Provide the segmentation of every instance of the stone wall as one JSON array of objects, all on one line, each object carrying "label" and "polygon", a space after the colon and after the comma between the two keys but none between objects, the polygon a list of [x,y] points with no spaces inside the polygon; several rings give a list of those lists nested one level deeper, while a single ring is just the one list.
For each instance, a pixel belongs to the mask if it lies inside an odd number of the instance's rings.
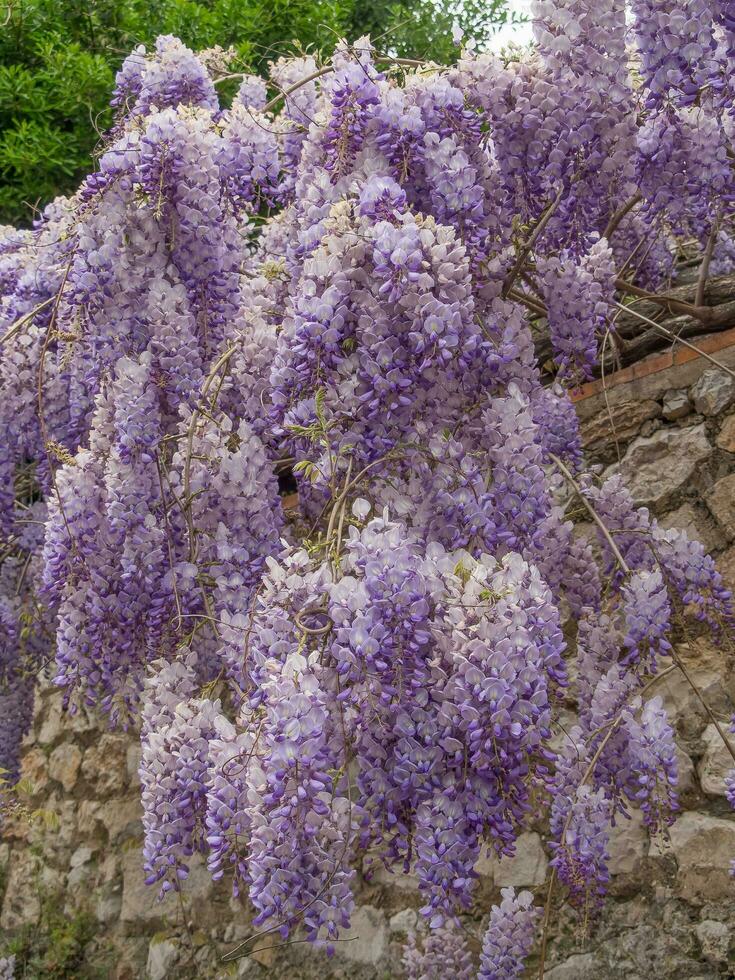
[{"label": "stone wall", "polygon": [[[22,762],[27,811],[37,811],[32,823],[21,812],[7,823],[0,853],[3,892],[0,916],[0,955],[12,937],[29,924],[42,935],[50,906],[72,921],[82,913],[94,928],[70,971],[52,976],[131,978],[334,978],[399,978],[400,945],[417,918],[420,900],[411,877],[381,873],[360,880],[352,930],[331,960],[303,945],[281,945],[269,936],[250,946],[254,953],[227,965],[221,956],[251,934],[247,910],[231,897],[225,885],[214,886],[201,862],[195,861],[181,901],[169,896],[162,904],[142,880],[137,772],[139,749],[134,735],[107,732],[90,714],[62,715],[59,692],[48,683],[41,686]],[[679,748],[682,811],[667,835],[651,839],[638,817],[620,823],[613,835],[610,897],[600,922],[586,940],[567,911],[555,912],[546,976],[551,980],[662,978],[702,980],[735,977],[735,886],[727,871],[735,852],[735,820],[724,797],[724,776],[731,762],[699,702],[680,675],[671,673],[659,685],[676,726]],[[649,507],[669,526],[683,526],[716,554],[730,588],[735,581],[735,382],[701,358],[624,378],[613,377],[587,391],[578,405],[589,456],[604,470],[622,470],[638,503]],[[466,923],[479,934],[482,919],[504,885],[530,887],[542,902],[547,866],[541,825],[522,835],[514,859],[481,858],[476,903]],[[729,654],[700,635],[683,638],[678,651],[721,721],[727,722],[735,707],[735,679]],[[735,347],[718,353],[724,363],[735,364]]]}]

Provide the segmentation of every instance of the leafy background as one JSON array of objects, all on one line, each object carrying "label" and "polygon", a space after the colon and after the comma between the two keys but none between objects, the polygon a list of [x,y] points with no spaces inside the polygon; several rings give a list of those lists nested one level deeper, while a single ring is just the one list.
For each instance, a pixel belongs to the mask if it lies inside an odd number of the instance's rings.
[{"label": "leafy background", "polygon": [[271,59],[303,49],[329,55],[339,36],[354,38],[369,32],[385,52],[448,63],[456,57],[451,28],[456,24],[481,46],[507,18],[503,0],[292,0],[76,0],[11,0],[0,7],[0,223],[29,224],[37,210],[58,194],[71,192],[93,165],[94,149],[112,120],[108,104],[117,68],[133,47],[141,43],[151,45],[158,34],[175,34],[196,51],[217,45],[236,48],[239,69],[263,72]]}]

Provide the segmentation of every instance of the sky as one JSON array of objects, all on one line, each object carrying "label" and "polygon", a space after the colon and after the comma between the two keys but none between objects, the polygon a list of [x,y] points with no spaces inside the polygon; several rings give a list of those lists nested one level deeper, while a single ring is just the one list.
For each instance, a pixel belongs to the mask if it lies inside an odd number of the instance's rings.
[{"label": "sky", "polygon": [[[528,43],[532,37],[531,23],[521,24],[509,24],[501,28],[493,37],[489,45],[492,50],[498,50],[509,43],[524,44]],[[507,0],[507,8],[509,12],[530,16],[530,0]]]}]

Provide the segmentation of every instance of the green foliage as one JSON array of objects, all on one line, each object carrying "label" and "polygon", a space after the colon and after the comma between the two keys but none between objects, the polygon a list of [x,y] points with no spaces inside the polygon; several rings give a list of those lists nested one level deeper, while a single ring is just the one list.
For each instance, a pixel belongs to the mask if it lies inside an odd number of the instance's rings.
[{"label": "green foliage", "polygon": [[115,74],[126,54],[137,44],[151,45],[158,34],[175,34],[196,51],[217,45],[236,48],[238,70],[260,71],[277,56],[304,49],[328,55],[339,36],[357,37],[368,32],[384,50],[398,55],[447,62],[457,56],[450,32],[455,22],[481,43],[504,18],[502,0],[342,0],[87,0],[0,0],[0,165],[0,223],[29,223],[35,208],[41,207],[57,194],[71,192],[92,166],[95,145],[112,120],[108,105]]},{"label": "green foliage", "polygon": [[0,946],[0,956],[16,955],[15,977],[21,980],[101,980],[109,975],[109,959],[104,950],[96,950],[92,958],[89,947],[99,927],[92,916],[85,913],[69,915],[63,911],[63,896],[44,896],[41,906],[41,919],[39,924],[23,926],[14,937]]}]

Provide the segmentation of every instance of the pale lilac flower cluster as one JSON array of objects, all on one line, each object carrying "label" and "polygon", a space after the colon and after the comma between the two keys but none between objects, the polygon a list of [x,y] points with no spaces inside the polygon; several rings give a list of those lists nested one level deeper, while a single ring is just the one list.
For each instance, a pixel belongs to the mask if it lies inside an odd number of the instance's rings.
[{"label": "pale lilac flower cluster", "polygon": [[142,714],[142,754],[139,770],[142,792],[144,841],[144,863],[148,884],[160,883],[160,896],[178,888],[189,872],[188,859],[204,845],[204,826],[209,767],[209,744],[216,736],[221,714],[220,703],[192,696],[196,686],[195,657],[189,655],[188,662],[172,665],[164,664],[151,680]]},{"label": "pale lilac flower cluster", "polygon": [[401,962],[406,980],[442,980],[450,975],[458,980],[472,980],[476,975],[472,958],[465,938],[455,924],[447,924],[423,936],[420,945],[417,941],[418,937],[415,931],[409,933],[408,941],[404,948]]},{"label": "pale lilac flower cluster", "polygon": [[330,106],[330,115],[323,137],[326,166],[334,183],[349,170],[364,141],[373,108],[379,101],[379,90],[377,82],[381,77],[372,64],[368,47],[357,60],[342,56],[333,73],[324,81],[324,92]]},{"label": "pale lilac flower cluster", "polygon": [[637,135],[637,182],[644,199],[646,212],[649,220],[663,214],[678,233],[692,232],[699,237],[706,237],[711,227],[723,196],[732,195],[732,179],[727,140],[715,115],[702,106],[692,106],[680,109],[664,108],[650,116],[641,126]]},{"label": "pale lilac flower cluster", "polygon": [[[729,201],[731,128],[722,65],[710,72],[709,23],[733,27],[726,8],[637,4],[644,88],[627,67],[624,6],[620,1],[538,0],[532,5],[536,48],[506,57],[465,52],[456,68],[378,73],[369,40],[340,45],[328,71],[308,57],[274,64],[270,84],[246,76],[231,109],[220,108],[206,62],[173,38],[160,37],[152,54],[138,48],[118,73],[117,120],[96,172],[70,201],[56,201],[28,234],[0,230],[0,627],[0,762],[14,774],[44,644],[35,599],[49,605],[59,685],[126,723],[142,711],[146,872],[163,893],[179,888],[195,850],[255,906],[258,924],[332,948],[350,922],[357,857],[417,875],[430,934],[405,960],[411,977],[470,976],[475,969],[456,918],[476,900],[477,861],[485,846],[507,855],[549,796],[554,869],[575,906],[594,911],[607,885],[609,823],[637,805],[653,830],[676,808],[674,735],[660,702],[636,700],[641,683],[670,652],[672,615],[684,610],[718,629],[731,625],[730,596],[703,548],[636,509],[619,476],[598,485],[584,473],[580,433],[571,399],[560,385],[543,389],[527,306],[545,303],[561,380],[571,384],[595,371],[599,338],[610,322],[619,273],[656,285],[669,275],[679,231],[703,239]],[[538,916],[529,895],[506,893],[489,918],[479,976],[516,978],[532,945]],[[571,534],[554,457],[569,465],[624,557],[601,536],[602,578],[593,544]],[[563,603],[578,624],[572,682],[580,719],[557,750],[552,737],[557,700],[567,688]],[[276,462],[285,485],[292,466],[299,484],[300,517],[285,521],[277,498]],[[607,241],[597,235],[638,189],[644,198]],[[511,290],[509,277],[538,220],[548,218]]]},{"label": "pale lilac flower cluster", "polygon": [[629,775],[627,792],[633,804],[639,806],[643,813],[645,822],[653,832],[672,822],[674,812],[678,806],[676,787],[678,780],[678,769],[674,734],[660,697],[654,697],[643,705],[638,715],[629,709],[623,715],[623,732],[628,742],[629,766]]},{"label": "pale lilac flower cluster", "polygon": [[569,383],[589,378],[597,359],[598,338],[610,321],[615,293],[615,273],[610,248],[603,238],[596,242],[579,258],[570,254],[539,258],[537,264],[542,294],[548,310],[549,330],[561,378]]},{"label": "pale lilac flower cluster", "polygon": [[564,810],[561,825],[561,840],[551,843],[554,853],[551,864],[555,869],[560,882],[566,886],[571,902],[591,914],[599,909],[609,877],[609,829],[612,816],[612,805],[603,788],[595,789],[583,783],[575,791],[570,807]]},{"label": "pale lilac flower cluster", "polygon": [[709,81],[716,45],[713,30],[713,13],[720,3],[712,4],[704,0],[634,0],[632,7],[636,42],[641,58],[641,68],[648,96],[648,105],[655,105],[670,98],[681,104],[690,104],[695,101],[701,87]]},{"label": "pale lilac flower cluster", "polygon": [[219,106],[214,84],[202,61],[177,38],[171,35],[161,35],[156,39],[155,50],[149,57],[144,47],[140,47],[127,58],[116,78],[116,86],[111,103],[127,114],[145,115],[155,108],[160,110],[181,105],[197,106],[216,111]]},{"label": "pale lilac flower cluster", "polygon": [[478,980],[521,980],[525,961],[533,945],[541,909],[533,905],[533,896],[528,890],[516,894],[514,888],[505,888],[501,890],[502,899],[500,905],[493,906],[483,941]]},{"label": "pale lilac flower cluster", "polygon": [[624,640],[626,651],[620,662],[624,664],[644,662],[646,672],[655,672],[657,655],[665,655],[672,649],[669,640],[671,610],[667,590],[660,570],[640,571],[634,573],[622,588],[626,632]]}]

